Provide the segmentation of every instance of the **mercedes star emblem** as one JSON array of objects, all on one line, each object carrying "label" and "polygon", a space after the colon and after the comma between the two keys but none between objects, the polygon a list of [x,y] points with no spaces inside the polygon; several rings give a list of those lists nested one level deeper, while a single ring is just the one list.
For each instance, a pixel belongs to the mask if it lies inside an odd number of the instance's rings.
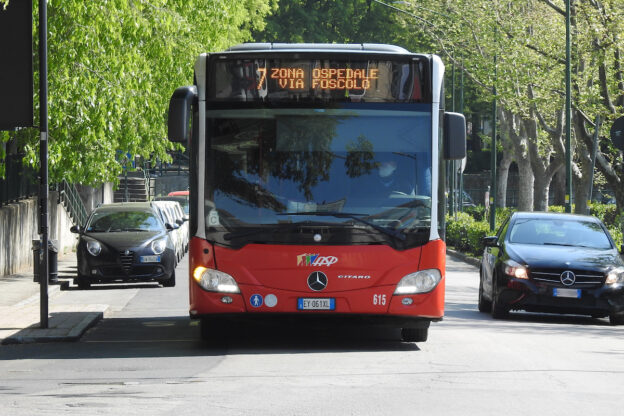
[{"label": "mercedes star emblem", "polygon": [[570,286],[574,284],[576,279],[575,274],[571,271],[565,271],[560,275],[560,279],[562,283],[566,286]]},{"label": "mercedes star emblem", "polygon": [[320,291],[326,288],[328,283],[328,278],[324,273],[316,271],[310,274],[307,280],[308,285],[312,290],[316,291]]}]

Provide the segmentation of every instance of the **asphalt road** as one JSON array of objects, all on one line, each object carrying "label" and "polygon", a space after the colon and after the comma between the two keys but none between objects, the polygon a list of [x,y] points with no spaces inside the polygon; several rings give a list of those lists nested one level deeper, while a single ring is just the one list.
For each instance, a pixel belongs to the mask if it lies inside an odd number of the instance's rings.
[{"label": "asphalt road", "polygon": [[184,262],[177,268],[178,284],[174,289],[131,285],[99,289],[103,297],[125,299],[115,311],[86,334],[79,343],[0,346],[0,415],[292,415],[528,415],[624,415],[624,327],[609,327],[607,319],[519,313],[504,321],[495,321],[488,315],[479,313],[476,307],[478,276],[476,268],[448,259],[446,316],[443,322],[432,324],[427,343],[403,343],[397,330],[269,326],[238,328],[231,332],[229,341],[215,348],[199,342],[199,327],[188,319],[186,269]]}]

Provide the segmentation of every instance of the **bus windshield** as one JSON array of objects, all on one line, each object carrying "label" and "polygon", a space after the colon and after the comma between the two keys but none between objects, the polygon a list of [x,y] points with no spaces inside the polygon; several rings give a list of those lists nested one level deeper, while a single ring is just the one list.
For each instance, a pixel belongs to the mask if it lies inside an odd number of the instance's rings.
[{"label": "bus windshield", "polygon": [[376,109],[348,108],[268,108],[207,110],[207,176],[205,198],[207,233],[220,240],[219,236],[237,236],[258,229],[282,230],[286,233],[297,228],[292,225],[311,223],[344,228],[362,228],[373,234],[388,230],[388,235],[401,236],[416,232],[427,235],[430,225],[432,185],[431,110],[427,104],[387,104]]}]

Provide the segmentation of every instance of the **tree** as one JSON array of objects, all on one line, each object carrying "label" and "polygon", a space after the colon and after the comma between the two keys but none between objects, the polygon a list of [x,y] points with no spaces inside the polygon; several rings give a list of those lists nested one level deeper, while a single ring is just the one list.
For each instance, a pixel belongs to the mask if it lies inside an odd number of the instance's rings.
[{"label": "tree", "polygon": [[[264,18],[276,7],[276,0],[114,0],[94,2],[79,0],[48,0],[49,128],[49,165],[51,183],[65,179],[71,182],[92,185],[115,180],[123,169],[119,154],[167,159],[167,151],[174,147],[166,139],[166,116],[169,97],[177,86],[192,84],[193,59],[201,52],[221,50],[250,38],[252,30],[263,29]],[[36,133],[31,130],[14,133],[23,141],[28,163],[38,164],[38,142]]]}]

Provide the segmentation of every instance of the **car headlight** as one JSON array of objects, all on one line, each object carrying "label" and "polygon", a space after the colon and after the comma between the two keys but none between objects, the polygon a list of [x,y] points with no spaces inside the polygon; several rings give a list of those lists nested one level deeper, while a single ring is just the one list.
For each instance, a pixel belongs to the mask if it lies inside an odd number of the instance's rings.
[{"label": "car headlight", "polygon": [[397,285],[394,294],[397,295],[403,295],[425,293],[432,291],[438,284],[441,280],[442,276],[438,269],[428,269],[409,274],[403,277]]},{"label": "car headlight", "polygon": [[92,255],[94,256],[98,256],[101,252],[102,248],[100,243],[97,241],[93,240],[89,240],[86,244],[87,251]]},{"label": "car headlight", "polygon": [[509,276],[520,279],[529,279],[528,272],[526,267],[518,263],[513,260],[509,259],[504,264],[504,272]]},{"label": "car headlight", "polygon": [[163,253],[165,251],[166,247],[166,239],[160,239],[158,240],[154,240],[151,244],[151,248],[154,253],[155,254],[159,255]]},{"label": "car headlight", "polygon": [[193,276],[196,282],[205,290],[213,292],[236,293],[240,293],[240,290],[234,278],[228,274],[220,271],[199,266],[193,271]]},{"label": "car headlight", "polygon": [[608,284],[624,283],[624,267],[618,267],[608,272],[607,275],[605,283]]}]

